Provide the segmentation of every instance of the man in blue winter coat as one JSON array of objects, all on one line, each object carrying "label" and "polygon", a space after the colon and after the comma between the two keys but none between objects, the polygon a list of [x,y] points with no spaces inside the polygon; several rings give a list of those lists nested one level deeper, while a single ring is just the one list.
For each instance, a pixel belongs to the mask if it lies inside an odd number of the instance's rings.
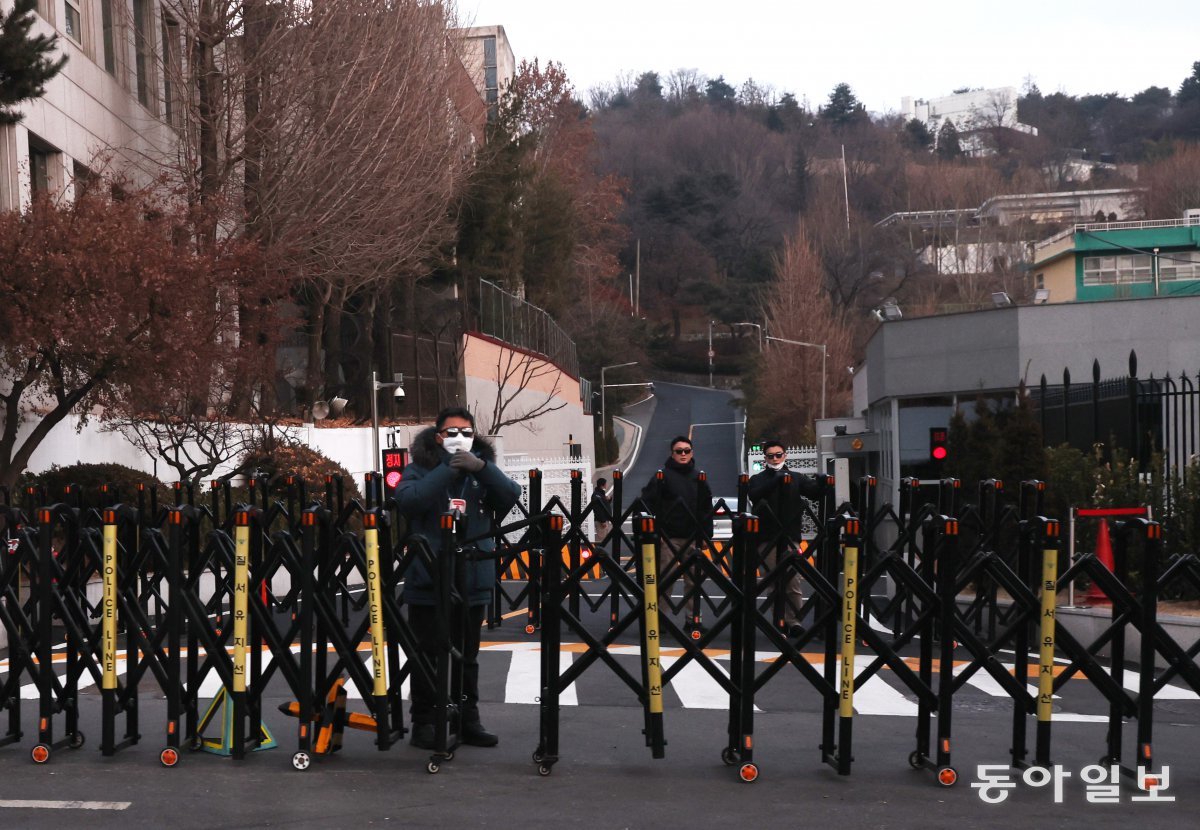
[{"label": "man in blue winter coat", "polygon": [[[463,518],[468,539],[491,531],[495,519],[502,519],[518,501],[522,489],[496,465],[494,447],[475,433],[473,416],[466,408],[454,407],[440,411],[434,426],[419,433],[410,446],[412,461],[405,469],[396,497],[401,512],[408,520],[410,533],[425,536],[435,556],[440,554],[440,516],[456,509]],[[479,715],[478,657],[482,622],[495,584],[495,562],[489,558],[466,562],[467,603],[469,608],[463,651],[463,698],[460,711],[460,740],[467,745],[491,747],[498,743],[498,737],[484,728]],[[406,575],[404,593],[410,626],[423,651],[433,659],[439,648],[432,577],[421,561],[415,559]],[[412,746],[433,750],[435,690],[420,673],[413,673],[411,687]],[[488,535],[474,542],[480,551],[493,552],[494,540]]]}]

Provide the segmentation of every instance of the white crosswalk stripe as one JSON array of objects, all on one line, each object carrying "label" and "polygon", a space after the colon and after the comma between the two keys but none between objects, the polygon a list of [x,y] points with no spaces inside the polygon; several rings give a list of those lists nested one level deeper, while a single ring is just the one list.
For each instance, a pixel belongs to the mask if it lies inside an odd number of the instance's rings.
[{"label": "white crosswalk stripe", "polygon": [[[504,672],[503,703],[535,705],[540,697],[541,648],[538,642],[484,642],[481,647],[481,675],[488,677]],[[888,669],[877,673],[854,691],[854,709],[859,716],[915,717],[918,709],[915,697]],[[720,710],[728,708],[728,694],[703,665],[691,660],[674,675],[666,687],[682,708]],[[995,699],[1008,699],[1007,693],[993,677],[979,669],[966,682],[976,692]],[[579,706],[579,686],[587,686],[594,674],[608,671],[597,664],[560,694],[560,705]],[[1053,719],[1068,722],[1105,722],[1104,703],[1093,701],[1097,714],[1056,711]],[[1168,684],[1155,695],[1159,700],[1200,701],[1200,694],[1182,685]],[[616,659],[626,661],[631,672],[637,677],[640,648],[635,645],[613,645],[608,650]],[[222,685],[217,673],[210,670],[203,679],[199,692],[202,699],[214,698]],[[560,655],[560,671],[565,671],[574,663],[581,646],[566,643]],[[665,648],[661,660],[665,672],[682,658],[683,649]],[[716,648],[709,653],[718,669],[727,673],[728,652]],[[1125,688],[1136,692],[1141,675],[1127,668],[1122,679]],[[37,700],[37,685],[28,681],[20,686],[21,700]],[[764,666],[780,657],[778,652],[758,651],[755,658]],[[857,654],[855,664],[858,672],[870,665],[874,656]],[[86,671],[78,681],[81,691],[97,685]],[[1063,691],[1090,686],[1081,676],[1067,684]],[[370,652],[365,649],[359,653],[369,675],[373,666]],[[120,677],[126,673],[126,657],[118,651],[117,667]],[[347,697],[361,700],[361,694],[353,683],[347,683]],[[820,672],[823,653],[806,655]],[[8,672],[8,660],[0,660],[0,678]],[[402,684],[402,697],[409,700],[409,680]],[[269,666],[273,656],[266,652],[263,657],[264,670]],[[144,677],[148,688],[156,688],[149,672]],[[1006,671],[1012,671],[1013,664],[1002,664]],[[1026,685],[1032,695],[1037,687]],[[298,653],[299,647],[293,644],[292,653]],[[787,667],[782,674],[796,673]],[[1055,696],[1062,706],[1062,694]]]}]

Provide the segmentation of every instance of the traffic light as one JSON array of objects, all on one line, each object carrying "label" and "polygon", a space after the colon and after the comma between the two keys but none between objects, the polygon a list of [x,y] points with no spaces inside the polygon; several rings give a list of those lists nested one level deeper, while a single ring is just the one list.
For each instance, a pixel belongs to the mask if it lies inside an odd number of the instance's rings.
[{"label": "traffic light", "polygon": [[394,495],[396,489],[402,480],[403,472],[408,460],[408,450],[401,448],[389,448],[381,451],[384,492],[384,499]]},{"label": "traffic light", "polygon": [[946,460],[949,454],[948,441],[948,429],[944,427],[932,427],[929,431],[929,454],[930,460],[937,462],[942,462]]}]

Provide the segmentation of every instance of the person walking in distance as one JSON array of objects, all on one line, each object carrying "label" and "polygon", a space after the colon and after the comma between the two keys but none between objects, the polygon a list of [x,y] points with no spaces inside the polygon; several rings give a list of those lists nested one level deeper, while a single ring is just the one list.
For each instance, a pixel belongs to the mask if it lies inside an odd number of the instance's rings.
[{"label": "person walking in distance", "polygon": [[595,543],[602,544],[608,537],[612,528],[612,517],[611,512],[612,498],[607,486],[607,479],[602,477],[597,480],[592,496],[592,514],[595,525]]},{"label": "person walking in distance", "polygon": [[[802,538],[804,512],[801,497],[819,499],[825,486],[817,477],[791,472],[787,469],[787,452],[782,442],[772,439],[763,442],[766,467],[748,480],[748,494],[753,513],[760,519],[759,557],[772,574],[780,562],[798,551]],[[775,593],[784,590],[781,621],[785,632],[791,637],[802,636],[803,628],[799,622],[799,614],[803,601],[802,581],[798,572],[789,568],[789,574],[775,578]],[[785,485],[785,478],[790,476],[790,482]]]},{"label": "person walking in distance", "polygon": [[685,623],[685,630],[697,638],[703,632],[700,596],[694,568],[686,568],[689,559],[699,551],[706,550],[713,535],[712,494],[707,481],[700,478],[696,470],[692,441],[684,436],[676,436],[670,443],[671,451],[662,469],[643,488],[641,498],[647,509],[655,515],[661,541],[659,550],[658,571],[660,584],[672,561],[684,566],[684,594],[691,611]]},{"label": "person walking in distance", "polygon": [[[495,451],[491,444],[475,433],[473,416],[466,408],[454,407],[440,411],[434,426],[421,431],[411,443],[412,461],[405,469],[396,497],[400,512],[408,519],[410,533],[424,535],[436,556],[440,556],[440,517],[447,512],[460,512],[467,537],[480,537],[475,545],[483,552],[494,551],[494,541],[487,534],[494,526],[494,517],[504,517],[518,501],[522,489],[495,464]],[[484,728],[479,714],[478,653],[485,610],[492,597],[496,573],[494,560],[481,559],[465,563],[468,613],[462,651],[463,697],[460,706],[460,741],[468,745],[488,747],[497,745],[498,737]],[[434,661],[440,646],[433,579],[420,559],[415,557],[406,575],[404,594],[410,626],[421,650]],[[436,691],[420,671],[411,676],[411,745],[424,749],[434,749],[434,712]]]}]

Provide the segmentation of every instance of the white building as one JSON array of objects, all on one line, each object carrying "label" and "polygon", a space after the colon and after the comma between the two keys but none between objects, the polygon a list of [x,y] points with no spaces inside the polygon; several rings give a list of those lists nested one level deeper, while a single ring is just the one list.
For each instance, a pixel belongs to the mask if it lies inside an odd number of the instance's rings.
[{"label": "white building", "polygon": [[493,25],[466,28],[455,30],[463,45],[461,58],[476,88],[488,107],[489,116],[493,113],[500,96],[510,84],[515,75],[516,65],[514,54],[503,26]]},{"label": "white building", "polygon": [[1018,92],[1014,86],[974,90],[931,99],[902,98],[901,114],[910,120],[915,119],[924,123],[935,136],[947,121],[952,122],[960,137],[963,150],[969,154],[979,154],[986,151],[985,145],[978,136],[971,134],[983,130],[1004,128],[1036,136],[1037,128],[1019,122],[1017,118]]},{"label": "white building", "polygon": [[[34,34],[57,35],[57,50],[69,58],[63,70],[46,85],[45,96],[23,104],[18,110],[25,118],[17,125],[0,126],[0,209],[16,209],[28,203],[33,193],[42,190],[71,194],[75,181],[98,171],[99,164],[111,164],[137,179],[139,170],[147,179],[154,174],[154,161],[171,152],[176,138],[170,124],[178,111],[176,94],[163,70],[163,54],[169,66],[179,61],[183,46],[178,23],[153,0],[40,0]],[[0,8],[11,11],[12,0],[0,0]]]}]

